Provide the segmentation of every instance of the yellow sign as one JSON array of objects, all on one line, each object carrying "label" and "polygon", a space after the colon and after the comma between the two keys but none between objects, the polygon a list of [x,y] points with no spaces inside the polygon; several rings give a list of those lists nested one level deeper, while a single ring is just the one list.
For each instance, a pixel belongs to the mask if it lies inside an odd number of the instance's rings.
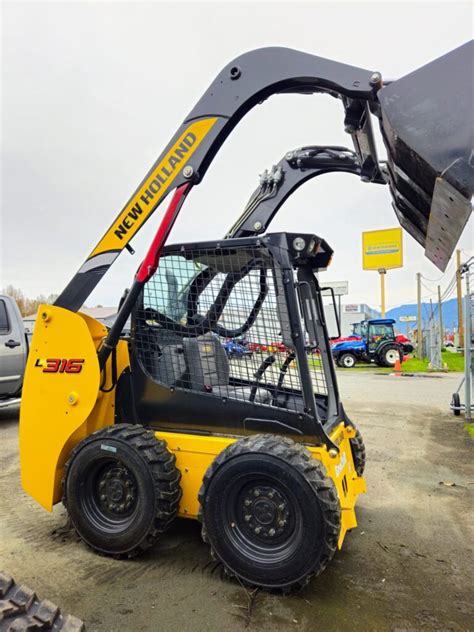
[{"label": "yellow sign", "polygon": [[362,234],[363,256],[363,270],[384,270],[396,268],[403,266],[403,251],[402,228],[393,228],[391,229],[363,232]]}]

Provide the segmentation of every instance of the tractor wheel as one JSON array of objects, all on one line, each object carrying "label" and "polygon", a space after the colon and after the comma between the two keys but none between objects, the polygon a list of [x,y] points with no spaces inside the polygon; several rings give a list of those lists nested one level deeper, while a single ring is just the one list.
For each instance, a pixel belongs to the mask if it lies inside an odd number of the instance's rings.
[{"label": "tractor wheel", "polygon": [[388,367],[394,367],[397,360],[400,356],[399,354],[399,350],[395,345],[390,345],[381,350],[381,352],[377,355],[380,361],[380,365]]},{"label": "tractor wheel", "polygon": [[181,474],[175,465],[175,456],[167,450],[166,442],[157,440],[152,432],[140,425],[119,424],[94,432],[73,450],[65,468],[63,483],[63,501],[79,537],[98,553],[120,557],[134,557],[153,545],[169,525],[177,513],[181,491],[179,484]]},{"label": "tractor wheel", "polygon": [[358,476],[362,476],[364,472],[365,468],[366,458],[366,451],[364,442],[361,434],[359,430],[354,426],[353,426],[356,432],[356,436],[350,440],[350,444],[355,468],[356,472]]},{"label": "tractor wheel", "polygon": [[339,361],[339,366],[343,368],[353,368],[356,364],[356,357],[351,353],[345,353],[340,356]]},{"label": "tractor wheel", "polygon": [[451,403],[453,407],[453,414],[456,416],[460,416],[461,412],[461,405],[460,396],[458,392],[454,392],[452,396],[452,401]]},{"label": "tractor wheel", "polygon": [[203,539],[210,545],[213,556],[222,562],[227,573],[248,585],[286,591],[304,586],[311,577],[322,572],[335,553],[340,530],[341,511],[337,492],[322,463],[312,457],[308,450],[289,439],[270,435],[256,435],[235,442],[220,453],[207,470],[199,494]]}]

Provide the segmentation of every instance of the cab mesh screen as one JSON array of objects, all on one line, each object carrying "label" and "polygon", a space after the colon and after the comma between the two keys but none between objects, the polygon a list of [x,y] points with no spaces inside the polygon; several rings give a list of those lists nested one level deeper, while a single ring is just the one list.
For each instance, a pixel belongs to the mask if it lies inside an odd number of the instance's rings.
[{"label": "cab mesh screen", "polygon": [[[158,270],[146,285],[135,315],[135,347],[144,368],[151,378],[165,386],[191,390],[206,394],[210,397],[231,398],[303,413],[304,406],[301,391],[300,370],[291,345],[291,329],[282,290],[281,272],[265,249],[246,247],[210,251],[196,250],[166,255],[161,258]],[[327,394],[326,382],[318,348],[308,346],[306,357],[316,393]],[[296,325],[307,338],[302,317]]]}]

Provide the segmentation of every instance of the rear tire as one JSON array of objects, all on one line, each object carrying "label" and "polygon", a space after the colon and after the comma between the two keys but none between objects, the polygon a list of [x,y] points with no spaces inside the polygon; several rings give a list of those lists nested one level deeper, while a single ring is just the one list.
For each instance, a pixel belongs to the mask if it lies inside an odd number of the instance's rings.
[{"label": "rear tire", "polygon": [[350,439],[350,443],[355,469],[358,476],[362,476],[364,472],[365,468],[366,458],[366,451],[364,442],[361,434],[359,430],[354,426],[353,426],[356,433],[355,437]]},{"label": "rear tire", "polygon": [[222,562],[228,574],[251,586],[287,591],[304,586],[311,577],[322,572],[335,554],[340,530],[341,511],[337,492],[322,463],[312,457],[308,450],[289,439],[270,435],[256,435],[235,442],[218,455],[206,472],[199,495],[203,539],[210,544],[213,556]]},{"label": "rear tire", "polygon": [[400,358],[399,350],[395,345],[391,345],[381,350],[381,351],[378,355],[381,366],[390,367],[394,367],[396,362],[397,358]]},{"label": "rear tire", "polygon": [[154,434],[140,425],[118,424],[93,433],[75,448],[66,464],[63,482],[63,502],[79,537],[98,553],[119,557],[134,557],[152,546],[167,528],[176,515],[181,495],[180,474],[175,465],[175,456],[167,450],[166,442],[156,439]]}]

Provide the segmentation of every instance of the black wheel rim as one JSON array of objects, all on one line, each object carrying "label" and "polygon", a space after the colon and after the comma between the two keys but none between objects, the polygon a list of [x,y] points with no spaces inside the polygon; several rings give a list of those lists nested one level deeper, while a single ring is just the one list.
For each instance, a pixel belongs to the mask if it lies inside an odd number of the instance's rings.
[{"label": "black wheel rim", "polygon": [[80,503],[84,515],[95,528],[111,534],[118,534],[123,532],[132,524],[137,511],[139,497],[138,492],[138,486],[135,476],[120,460],[111,458],[103,458],[91,464],[84,476],[81,484]]},{"label": "black wheel rim", "polygon": [[274,565],[280,563],[295,553],[300,543],[302,535],[302,516],[294,494],[280,481],[271,477],[248,473],[238,478],[229,490],[224,501],[224,528],[231,543],[238,551],[256,564],[265,565]]}]

